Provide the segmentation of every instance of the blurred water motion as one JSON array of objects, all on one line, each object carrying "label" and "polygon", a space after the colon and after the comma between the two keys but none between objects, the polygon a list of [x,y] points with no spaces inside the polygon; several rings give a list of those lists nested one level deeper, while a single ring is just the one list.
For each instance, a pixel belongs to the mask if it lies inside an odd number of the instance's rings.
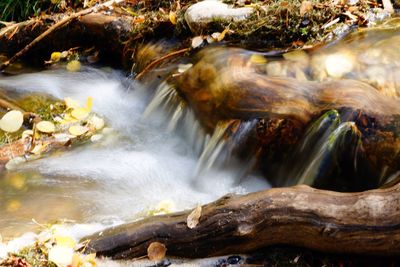
[{"label": "blurred water motion", "polygon": [[[84,67],[81,72],[72,73],[61,70],[49,71],[5,77],[0,77],[0,88],[16,99],[29,95],[45,95],[61,99],[70,97],[82,105],[90,95],[93,99],[93,111],[105,118],[109,131],[103,131],[104,138],[99,142],[91,143],[49,155],[41,159],[21,164],[15,171],[3,170],[0,174],[0,232],[4,239],[8,239],[39,227],[32,219],[44,224],[64,219],[73,220],[77,223],[100,223],[105,225],[138,219],[157,209],[160,204],[165,202],[172,203],[170,212],[191,208],[214,200],[227,193],[241,193],[268,188],[268,183],[259,177],[249,177],[240,184],[232,168],[213,168],[198,176],[194,172],[201,149],[193,150],[191,145],[200,140],[206,140],[192,113],[185,114],[186,128],[182,129],[182,123],[177,127],[178,114],[169,118],[157,105],[144,119],[143,114],[147,106],[150,89],[132,82],[117,71],[103,70]],[[170,132],[178,128],[183,133]],[[198,185],[193,184],[195,179],[199,179]]]},{"label": "blurred water motion", "polygon": [[276,60],[272,59],[266,66],[266,74],[274,76],[293,77],[300,80],[309,80],[322,81],[344,79],[353,79],[365,82],[373,86],[386,96],[396,97],[400,96],[400,53],[398,46],[400,39],[399,18],[395,18],[387,21],[379,27],[355,31],[342,39],[319,48],[314,49],[308,52],[300,51],[290,52],[282,56],[287,60]]},{"label": "blurred water motion", "polygon": [[[321,188],[342,191],[354,191],[365,190],[381,186],[395,177],[399,170],[400,132],[399,123],[400,107],[398,97],[400,93],[399,75],[400,53],[398,49],[400,34],[396,18],[373,29],[355,31],[341,40],[308,50],[299,50],[273,56],[269,53],[264,53],[229,47],[210,47],[199,52],[190,62],[192,66],[175,75],[170,81],[193,109],[201,123],[209,131],[218,134],[221,122],[239,120],[246,123],[256,120],[255,127],[258,132],[248,131],[258,142],[254,147],[242,146],[242,149],[258,158],[259,165],[267,179],[273,180],[275,185],[280,186],[304,183]],[[327,115],[323,114],[337,114],[337,119],[333,120],[331,126],[314,126]],[[303,145],[310,138],[314,141]]]}]

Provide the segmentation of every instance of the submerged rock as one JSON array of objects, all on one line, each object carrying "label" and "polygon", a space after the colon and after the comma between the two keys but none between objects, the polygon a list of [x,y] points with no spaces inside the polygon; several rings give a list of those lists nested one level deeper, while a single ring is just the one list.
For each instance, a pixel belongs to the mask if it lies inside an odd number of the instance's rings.
[{"label": "submerged rock", "polygon": [[201,34],[206,28],[207,24],[217,20],[228,21],[237,21],[244,20],[250,16],[254,12],[253,8],[246,7],[240,8],[233,8],[219,1],[211,0],[206,0],[193,5],[188,8],[185,14],[185,19],[192,32],[196,34]]}]

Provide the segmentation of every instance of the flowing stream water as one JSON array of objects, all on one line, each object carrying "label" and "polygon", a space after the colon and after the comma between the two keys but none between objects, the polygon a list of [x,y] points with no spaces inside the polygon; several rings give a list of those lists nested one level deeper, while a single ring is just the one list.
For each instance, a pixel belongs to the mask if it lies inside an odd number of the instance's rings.
[{"label": "flowing stream water", "polygon": [[5,240],[38,227],[32,219],[42,224],[62,219],[72,220],[78,223],[97,223],[108,225],[129,221],[145,216],[148,211],[156,209],[160,203],[167,203],[172,211],[188,209],[200,204],[212,201],[227,193],[243,193],[268,188],[268,183],[262,178],[250,176],[240,180],[231,168],[209,168],[200,175],[196,172],[198,164],[198,152],[193,148],[200,139],[203,144],[206,138],[199,128],[193,116],[187,115],[185,131],[171,131],[171,124],[177,118],[166,116],[160,107],[153,102],[153,110],[146,109],[150,93],[148,89],[132,82],[117,71],[86,68],[78,73],[70,73],[60,70],[0,78],[0,87],[20,93],[38,92],[50,95],[60,99],[70,96],[83,104],[89,95],[94,99],[93,110],[105,117],[110,132],[103,142],[89,144],[24,164],[16,170],[2,172],[0,179],[0,231]]}]

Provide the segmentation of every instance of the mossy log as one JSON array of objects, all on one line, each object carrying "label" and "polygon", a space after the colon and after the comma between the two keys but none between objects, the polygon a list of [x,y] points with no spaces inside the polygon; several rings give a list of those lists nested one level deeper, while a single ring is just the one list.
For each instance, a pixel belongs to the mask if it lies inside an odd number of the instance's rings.
[{"label": "mossy log", "polygon": [[88,241],[87,251],[95,251],[98,256],[107,256],[116,259],[138,258],[147,255],[147,249],[150,243],[157,241],[167,246],[167,255],[193,258],[250,252],[275,244],[287,244],[310,248],[318,251],[372,255],[395,256],[400,255],[400,185],[388,189],[367,191],[360,193],[339,193],[314,189],[307,186],[273,189],[241,196],[229,195],[209,204],[203,206],[198,225],[192,229],[188,228],[186,220],[191,211],[159,216],[151,217],[133,223],[117,226],[84,238],[82,241]]}]

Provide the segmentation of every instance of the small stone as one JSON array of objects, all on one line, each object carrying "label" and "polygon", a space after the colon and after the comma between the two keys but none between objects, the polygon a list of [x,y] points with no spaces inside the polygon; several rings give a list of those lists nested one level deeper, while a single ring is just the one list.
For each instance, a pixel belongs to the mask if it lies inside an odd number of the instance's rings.
[{"label": "small stone", "polygon": [[347,4],[352,6],[358,4],[359,0],[347,0]]},{"label": "small stone", "polygon": [[90,140],[92,140],[90,141],[94,143],[100,141],[103,137],[104,136],[100,134],[96,134],[92,136],[91,136]]},{"label": "small stone", "polygon": [[16,157],[10,160],[6,163],[5,168],[8,170],[15,170],[18,166],[19,165],[22,163],[26,162],[25,158],[21,157]]},{"label": "small stone", "polygon": [[227,263],[230,265],[236,265],[241,263],[242,258],[240,256],[234,255],[229,257],[228,256]]},{"label": "small stone", "polygon": [[220,20],[231,21],[239,21],[247,19],[253,12],[253,8],[246,7],[240,8],[233,8],[219,1],[211,0],[207,0],[194,4],[188,8],[185,14],[185,19],[190,28],[193,33],[199,34],[206,28],[208,23],[215,21],[216,19]]}]

